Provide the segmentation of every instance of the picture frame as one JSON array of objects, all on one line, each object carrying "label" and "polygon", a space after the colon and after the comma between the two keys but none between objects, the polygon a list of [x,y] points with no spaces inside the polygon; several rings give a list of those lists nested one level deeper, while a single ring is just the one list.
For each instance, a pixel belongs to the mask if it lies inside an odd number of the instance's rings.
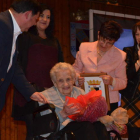
[{"label": "picture frame", "polygon": [[109,94],[108,85],[106,85],[103,83],[103,79],[98,76],[104,75],[108,75],[105,73],[81,73],[80,76],[85,78],[84,85],[83,83],[82,90],[83,88],[85,92],[88,93],[90,91],[95,89],[96,90],[102,90],[102,95],[106,100],[108,106],[108,110],[110,110],[110,103]]}]

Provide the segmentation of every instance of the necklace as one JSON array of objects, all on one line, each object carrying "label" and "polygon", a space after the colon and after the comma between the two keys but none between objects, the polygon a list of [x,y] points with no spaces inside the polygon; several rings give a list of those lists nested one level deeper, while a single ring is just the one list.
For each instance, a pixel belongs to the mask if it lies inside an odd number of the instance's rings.
[{"label": "necklace", "polygon": [[99,51],[99,48],[97,46],[97,54],[102,57],[105,53],[105,51],[102,55]]},{"label": "necklace", "polygon": [[99,55],[100,56],[102,57],[103,55],[99,53],[98,49],[97,52]]}]

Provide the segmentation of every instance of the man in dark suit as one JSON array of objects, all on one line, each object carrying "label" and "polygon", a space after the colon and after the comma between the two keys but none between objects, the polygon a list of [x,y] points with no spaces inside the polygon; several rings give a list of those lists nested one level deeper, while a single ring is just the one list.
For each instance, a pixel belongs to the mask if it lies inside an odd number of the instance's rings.
[{"label": "man in dark suit", "polygon": [[40,8],[37,2],[33,0],[15,0],[12,5],[10,9],[4,12],[0,13],[0,112],[5,104],[5,100],[6,92],[10,83],[13,83],[14,85],[20,92],[25,98],[28,101],[33,100],[41,102],[46,103],[47,101],[44,96],[40,93],[35,91],[35,90],[29,83],[26,79],[22,71],[22,70],[18,64],[17,59],[17,51],[16,40],[19,34],[23,32],[23,31],[27,31],[31,26],[36,24],[36,20],[38,19],[39,13]]}]

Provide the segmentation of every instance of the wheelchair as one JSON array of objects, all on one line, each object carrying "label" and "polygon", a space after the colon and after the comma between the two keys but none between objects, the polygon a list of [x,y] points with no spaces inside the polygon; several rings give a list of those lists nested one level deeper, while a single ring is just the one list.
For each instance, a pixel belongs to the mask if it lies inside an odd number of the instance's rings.
[{"label": "wheelchair", "polygon": [[[74,135],[73,132],[62,132],[60,129],[60,124],[59,119],[56,113],[55,112],[55,106],[52,104],[47,104],[40,106],[39,107],[38,102],[34,101],[32,101],[33,103],[34,108],[35,108],[33,112],[33,127],[32,125],[33,131],[33,140],[76,140]],[[110,137],[110,138],[110,140],[121,140],[121,136],[115,131],[113,130],[108,132],[110,136],[110,133],[115,133],[116,137],[114,138]],[[48,109],[52,111],[50,112],[52,113],[41,116],[40,113],[41,112]],[[35,84],[32,84],[38,92],[44,90],[44,88],[42,89],[38,88]],[[47,133],[51,134],[45,137],[42,137],[42,134],[46,134]]]},{"label": "wheelchair", "polygon": [[[74,135],[73,132],[61,132],[61,129],[59,132],[60,124],[59,119],[56,113],[55,112],[55,106],[52,104],[44,104],[46,105],[39,106],[34,110],[33,117],[33,140],[76,140]],[[108,132],[110,136],[110,133],[114,133],[116,135],[115,138],[110,137],[110,140],[122,140],[120,134],[113,130],[112,130]],[[41,116],[40,113],[41,112],[45,110],[47,110],[47,109],[51,110],[52,113]],[[50,133],[51,134],[45,137],[42,137],[41,135],[46,133]]]},{"label": "wheelchair", "polygon": [[[72,132],[66,131],[68,132],[62,132],[60,129],[59,131],[60,125],[59,119],[56,113],[55,112],[55,106],[52,104],[44,104],[46,105],[39,106],[36,108],[33,114],[33,140],[76,140],[74,135]],[[47,109],[51,110],[52,113],[51,113],[41,116],[40,113],[41,112],[45,110],[47,110]],[[47,134],[45,133],[49,133],[49,135],[44,137],[44,136],[41,135],[43,134]]]},{"label": "wheelchair", "polygon": [[[55,112],[55,106],[52,104],[47,104],[40,106],[39,107],[38,102],[34,101],[30,101],[33,103],[34,108],[33,110],[28,112],[29,116],[31,113],[31,116],[29,120],[28,121],[32,122],[30,126],[30,127],[27,128],[27,130],[31,130],[32,132],[32,136],[33,138],[29,140],[76,140],[75,135],[74,136],[73,132],[65,132],[60,130],[60,124],[59,119],[56,113]],[[116,137],[114,138],[110,137],[110,140],[121,140],[121,136],[115,131],[109,131],[109,136],[111,132],[116,134]],[[45,110],[49,110],[47,109],[51,110],[51,113],[41,116],[40,113]],[[29,109],[29,105],[28,104],[26,110],[26,112],[28,107]],[[45,137],[44,138],[43,134],[47,134],[49,135],[45,135]],[[28,131],[27,132],[28,134]]]}]

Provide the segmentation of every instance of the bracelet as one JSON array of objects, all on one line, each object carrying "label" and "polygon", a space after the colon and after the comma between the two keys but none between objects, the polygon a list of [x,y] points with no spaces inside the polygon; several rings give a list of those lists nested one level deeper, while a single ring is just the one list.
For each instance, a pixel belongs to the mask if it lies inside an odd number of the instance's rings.
[{"label": "bracelet", "polygon": [[137,59],[137,62],[136,62],[139,67],[140,67],[140,65]]}]

